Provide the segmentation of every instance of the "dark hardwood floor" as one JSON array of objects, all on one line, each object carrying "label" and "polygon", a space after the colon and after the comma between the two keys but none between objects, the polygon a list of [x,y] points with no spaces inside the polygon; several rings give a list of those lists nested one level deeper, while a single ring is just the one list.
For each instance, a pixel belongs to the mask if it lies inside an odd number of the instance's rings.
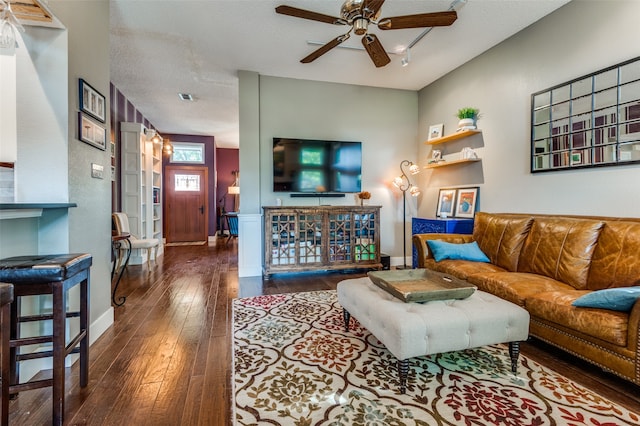
[{"label": "dark hardwood floor", "polygon": [[[166,247],[164,255],[148,270],[146,266],[130,266],[123,277],[118,293],[127,297],[125,306],[115,308],[115,323],[92,345],[90,355],[90,382],[87,388],[79,389],[77,364],[68,370],[65,425],[231,425],[231,302],[235,297],[303,291],[335,289],[337,283],[344,279],[364,275],[360,273],[301,274],[277,275],[268,281],[257,278],[237,278],[237,243],[234,239],[227,247],[225,239],[219,238],[214,245]],[[522,353],[640,414],[640,388],[533,339],[522,345]],[[51,390],[46,388],[21,393],[10,405],[10,425],[46,425],[51,423]]]}]

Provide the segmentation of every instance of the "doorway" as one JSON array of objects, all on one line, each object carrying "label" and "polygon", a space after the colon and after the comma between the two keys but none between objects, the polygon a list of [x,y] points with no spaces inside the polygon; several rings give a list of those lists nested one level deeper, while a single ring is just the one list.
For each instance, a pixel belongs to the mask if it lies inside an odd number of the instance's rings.
[{"label": "doorway", "polygon": [[164,175],[165,201],[164,209],[165,225],[164,233],[168,243],[183,242],[205,242],[208,238],[208,168],[203,166],[166,166]]}]

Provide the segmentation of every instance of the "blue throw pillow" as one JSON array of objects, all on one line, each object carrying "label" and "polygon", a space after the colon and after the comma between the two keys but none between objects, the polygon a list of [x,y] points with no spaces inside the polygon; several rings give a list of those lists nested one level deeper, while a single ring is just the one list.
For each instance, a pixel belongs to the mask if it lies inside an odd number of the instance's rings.
[{"label": "blue throw pillow", "polygon": [[571,305],[579,307],[598,308],[626,312],[630,311],[635,303],[640,297],[640,287],[623,287],[621,288],[614,288],[594,291],[583,296],[575,300]]},{"label": "blue throw pillow", "polygon": [[489,258],[483,253],[475,241],[470,243],[463,244],[449,243],[437,240],[427,240],[428,246],[437,262],[445,259],[458,260],[467,260],[481,262],[490,262]]}]

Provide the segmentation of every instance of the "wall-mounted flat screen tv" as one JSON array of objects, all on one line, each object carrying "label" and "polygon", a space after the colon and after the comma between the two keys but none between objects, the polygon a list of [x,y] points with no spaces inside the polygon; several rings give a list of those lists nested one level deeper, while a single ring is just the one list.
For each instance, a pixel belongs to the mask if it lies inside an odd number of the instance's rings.
[{"label": "wall-mounted flat screen tv", "polygon": [[361,191],[361,179],[362,153],[361,142],[314,140],[273,137],[273,192],[326,193],[352,193]]}]

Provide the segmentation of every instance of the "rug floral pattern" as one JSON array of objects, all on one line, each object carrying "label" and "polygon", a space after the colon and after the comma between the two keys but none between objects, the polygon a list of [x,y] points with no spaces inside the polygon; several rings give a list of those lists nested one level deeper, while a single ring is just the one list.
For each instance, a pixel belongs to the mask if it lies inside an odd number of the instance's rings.
[{"label": "rug floral pattern", "polygon": [[575,425],[604,426],[640,424],[640,417],[521,355],[517,378],[512,374],[507,346],[499,345],[412,359],[406,394],[399,394],[395,359],[378,340],[352,318],[349,331],[345,333],[342,312],[334,290],[236,299],[233,304],[234,360],[234,420],[236,425],[330,425],[400,426],[405,425]]}]

